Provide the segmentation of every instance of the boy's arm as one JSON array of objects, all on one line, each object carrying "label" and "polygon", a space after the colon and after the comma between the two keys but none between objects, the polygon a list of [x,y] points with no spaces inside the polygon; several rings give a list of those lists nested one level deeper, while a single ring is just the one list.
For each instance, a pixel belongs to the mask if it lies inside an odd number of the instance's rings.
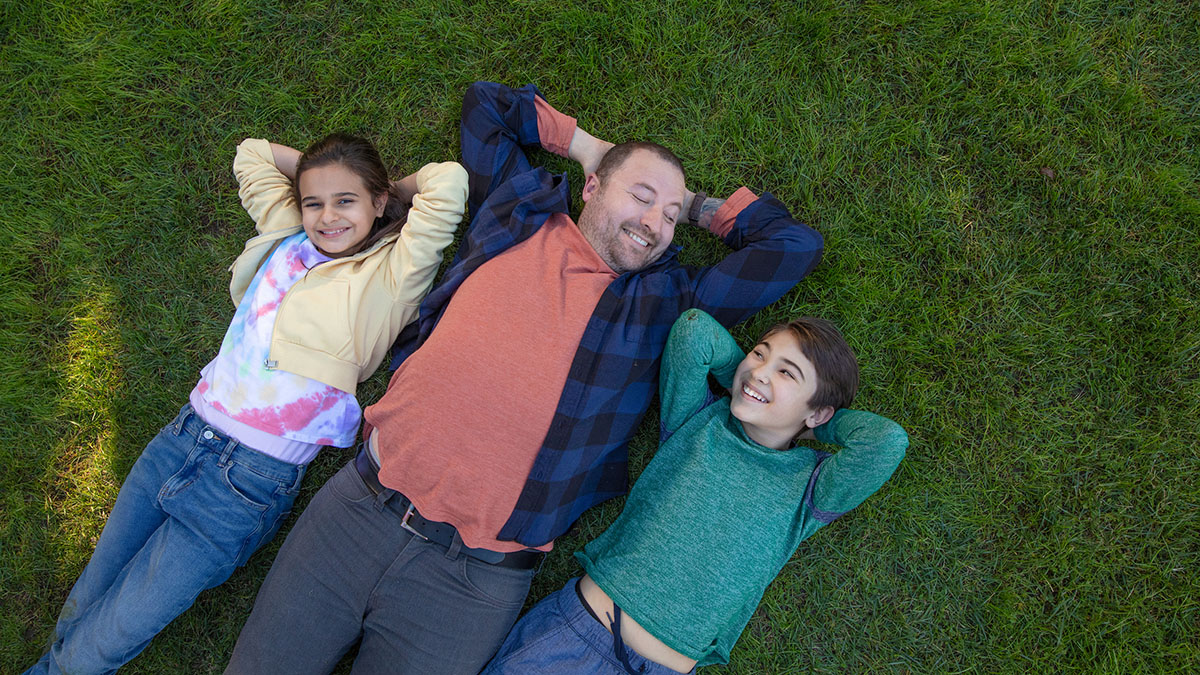
[{"label": "boy's arm", "polygon": [[900,425],[884,417],[865,411],[841,409],[825,424],[815,429],[816,440],[843,446],[819,465],[807,501],[813,518],[825,525],[860,504],[888,480],[903,458],[909,441],[906,433]]},{"label": "boy's arm", "polygon": [[703,404],[709,392],[707,379],[710,372],[724,388],[730,386],[737,366],[744,355],[730,334],[715,320],[703,311],[692,309],[683,313],[673,325],[664,350],[660,380],[660,420],[664,433],[673,433],[687,421]]},{"label": "boy's arm", "polygon": [[460,129],[463,163],[469,175],[469,208],[473,214],[496,187],[513,177],[532,168],[523,148],[531,146],[541,146],[551,152],[564,155],[574,131],[574,120],[549,106],[537,88],[532,84],[516,89],[489,82],[474,82],[465,92],[463,102]]}]

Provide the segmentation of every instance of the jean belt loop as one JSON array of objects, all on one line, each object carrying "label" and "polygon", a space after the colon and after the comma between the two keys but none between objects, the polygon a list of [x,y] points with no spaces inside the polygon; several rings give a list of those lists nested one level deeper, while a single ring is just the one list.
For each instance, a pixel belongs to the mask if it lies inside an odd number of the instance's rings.
[{"label": "jean belt loop", "polygon": [[183,428],[189,418],[197,414],[189,402],[176,418],[172,425],[175,436],[179,436],[183,432]]},{"label": "jean belt loop", "polygon": [[463,541],[460,535],[456,530],[452,540],[452,541],[446,552],[446,558],[453,560],[458,556],[463,546]]},{"label": "jean belt loop", "polygon": [[229,438],[222,449],[218,465],[224,467],[228,465],[232,454],[239,444],[237,440]]},{"label": "jean belt loop", "polygon": [[307,466],[306,464],[298,464],[296,467],[293,483],[287,488],[287,492],[293,492],[298,490],[301,484],[303,478],[306,472]]},{"label": "jean belt loop", "polygon": [[375,495],[373,500],[376,510],[381,512],[387,508],[388,503],[392,497],[396,494],[395,491],[385,488],[384,490]]}]

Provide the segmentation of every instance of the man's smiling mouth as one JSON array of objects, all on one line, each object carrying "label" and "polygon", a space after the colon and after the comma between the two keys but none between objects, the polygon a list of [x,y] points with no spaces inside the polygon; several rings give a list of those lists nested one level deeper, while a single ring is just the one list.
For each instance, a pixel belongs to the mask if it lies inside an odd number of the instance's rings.
[{"label": "man's smiling mouth", "polygon": [[630,239],[632,239],[635,243],[644,248],[649,247],[650,243],[645,239],[629,230],[625,229],[624,231]]}]

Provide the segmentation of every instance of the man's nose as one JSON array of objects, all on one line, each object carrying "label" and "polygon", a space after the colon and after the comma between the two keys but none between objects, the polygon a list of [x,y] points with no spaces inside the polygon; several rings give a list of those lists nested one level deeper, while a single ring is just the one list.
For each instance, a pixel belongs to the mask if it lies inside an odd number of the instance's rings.
[{"label": "man's nose", "polygon": [[661,229],[663,221],[663,213],[661,207],[651,206],[642,213],[641,224],[655,233]]}]

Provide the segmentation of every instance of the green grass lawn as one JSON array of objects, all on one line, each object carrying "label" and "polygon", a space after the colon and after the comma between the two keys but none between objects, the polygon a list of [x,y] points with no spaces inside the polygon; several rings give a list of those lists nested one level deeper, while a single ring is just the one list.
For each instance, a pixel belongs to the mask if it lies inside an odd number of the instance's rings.
[{"label": "green grass lawn", "polygon": [[[456,159],[460,94],[472,79],[538,84],[553,103],[602,137],[661,141],[684,157],[692,187],[723,195],[743,184],[773,193],[826,237],[825,261],[795,290],[734,333],[744,343],[770,323],[801,312],[837,321],[861,359],[864,385],[855,404],[901,421],[912,437],[908,457],[889,484],[863,506],[805,543],[768,592],[727,666],[706,672],[1196,672],[1200,665],[1200,156],[1200,9],[1190,2],[729,2],[596,0],[574,8],[547,0],[403,3],[34,1],[0,6],[0,246],[0,661],[0,671],[19,672],[42,653],[61,604],[91,552],[123,478],[147,442],[182,404],[233,315],[226,269],[252,231],[230,171],[235,144],[250,135],[299,146],[339,128],[371,136],[398,177],[428,161]],[[223,586],[207,592],[123,673],[220,673],[282,535]],[[603,529],[619,510],[619,500],[589,512],[557,546],[534,586],[531,602],[556,588],[577,569],[569,554]],[[709,235],[681,228],[686,262],[712,263],[724,252]],[[315,461],[298,507],[346,460],[350,451],[329,450]],[[654,451],[653,412],[630,450],[636,471]],[[536,158],[581,186],[578,168],[541,154]],[[382,371],[361,391],[364,404],[377,400],[387,379]]]}]

